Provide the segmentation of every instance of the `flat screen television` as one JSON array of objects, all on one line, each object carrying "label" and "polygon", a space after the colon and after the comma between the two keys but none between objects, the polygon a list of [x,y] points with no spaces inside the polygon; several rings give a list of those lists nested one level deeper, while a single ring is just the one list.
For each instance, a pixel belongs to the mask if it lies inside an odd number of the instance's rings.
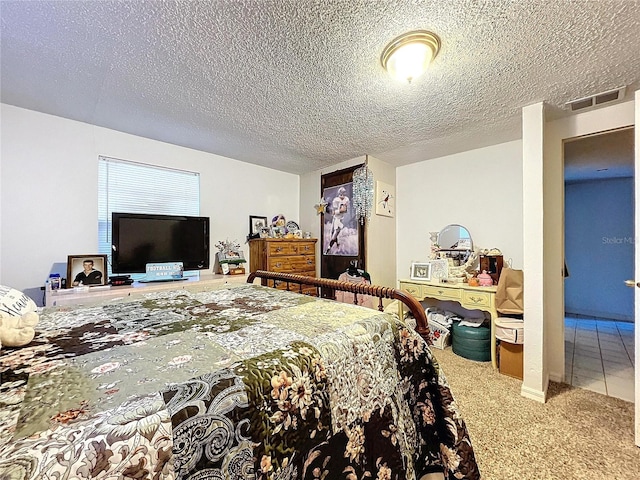
[{"label": "flat screen television", "polygon": [[208,269],[210,262],[209,245],[210,241],[209,218],[205,217],[127,213],[114,213],[112,215],[112,272],[118,274],[146,273],[146,263],[183,262],[184,270],[195,270]]}]

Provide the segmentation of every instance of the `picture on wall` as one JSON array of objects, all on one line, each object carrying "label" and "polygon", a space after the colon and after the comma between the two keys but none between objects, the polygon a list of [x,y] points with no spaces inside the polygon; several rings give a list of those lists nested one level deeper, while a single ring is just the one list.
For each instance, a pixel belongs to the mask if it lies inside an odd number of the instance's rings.
[{"label": "picture on wall", "polygon": [[395,187],[386,183],[377,180],[376,185],[376,214],[378,215],[392,217],[395,215]]},{"label": "picture on wall", "polygon": [[358,256],[358,227],[351,203],[353,188],[353,182],[342,184],[324,188],[323,197],[328,203],[324,217],[324,224],[322,250],[324,255],[347,256]]},{"label": "picture on wall", "polygon": [[67,288],[79,286],[89,286],[106,285],[107,277],[107,255],[92,254],[86,255],[69,255],[67,265]]}]

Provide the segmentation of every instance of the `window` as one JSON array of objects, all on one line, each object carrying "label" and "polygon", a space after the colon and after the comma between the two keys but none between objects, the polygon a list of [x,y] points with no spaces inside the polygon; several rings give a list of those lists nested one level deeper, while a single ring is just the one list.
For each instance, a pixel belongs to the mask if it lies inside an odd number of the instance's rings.
[{"label": "window", "polygon": [[117,212],[198,216],[200,212],[200,177],[198,173],[139,163],[99,156],[98,197],[98,223],[99,253],[108,255],[109,263],[108,271],[111,275],[111,212]]}]

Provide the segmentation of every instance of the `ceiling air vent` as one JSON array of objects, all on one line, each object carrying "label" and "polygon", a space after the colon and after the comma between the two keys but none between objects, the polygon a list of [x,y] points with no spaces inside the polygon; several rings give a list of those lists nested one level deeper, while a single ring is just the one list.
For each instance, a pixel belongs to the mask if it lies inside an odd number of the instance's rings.
[{"label": "ceiling air vent", "polygon": [[620,87],[615,89],[600,93],[591,96],[578,99],[565,103],[565,108],[574,111],[597,106],[606,103],[621,100],[624,96],[626,87]]}]

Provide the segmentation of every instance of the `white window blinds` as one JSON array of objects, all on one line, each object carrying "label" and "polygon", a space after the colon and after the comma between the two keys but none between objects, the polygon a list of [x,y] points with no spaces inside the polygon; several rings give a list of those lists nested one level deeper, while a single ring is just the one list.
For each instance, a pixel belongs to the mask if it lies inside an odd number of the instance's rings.
[{"label": "white window blinds", "polygon": [[111,254],[111,212],[199,216],[200,211],[200,178],[198,173],[138,163],[100,156],[99,161],[98,195],[99,253],[107,254],[110,262]]}]

